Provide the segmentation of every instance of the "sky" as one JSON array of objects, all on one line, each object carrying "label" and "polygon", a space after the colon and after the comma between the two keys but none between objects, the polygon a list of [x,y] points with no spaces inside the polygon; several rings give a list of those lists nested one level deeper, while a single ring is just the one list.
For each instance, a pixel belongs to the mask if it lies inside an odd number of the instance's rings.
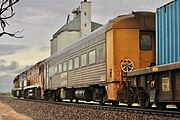
[{"label": "sky", "polygon": [[[15,76],[19,73],[23,71],[39,61],[44,59],[50,55],[50,40],[55,32],[65,24],[68,14],[70,14],[72,19],[72,13],[71,15],[72,10],[80,5],[81,0],[21,0],[14,6],[15,16],[9,20],[8,19],[9,26],[7,26],[6,31],[13,33],[17,31],[23,31],[17,35],[25,37],[18,39],[7,36],[0,37],[0,92],[10,92],[12,88],[12,82]],[[90,0],[92,3],[92,21],[97,22],[103,24],[107,23],[109,20],[114,18],[120,15],[132,13],[130,12],[135,11],[148,11],[155,12],[157,8],[173,0]]]}]

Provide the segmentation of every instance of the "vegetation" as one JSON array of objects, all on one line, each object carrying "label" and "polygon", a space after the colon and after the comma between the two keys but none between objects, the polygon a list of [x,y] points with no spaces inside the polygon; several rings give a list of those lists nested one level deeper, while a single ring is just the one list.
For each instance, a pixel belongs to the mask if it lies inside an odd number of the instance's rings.
[{"label": "vegetation", "polygon": [[0,29],[1,27],[0,32],[0,37],[2,37],[4,35],[8,35],[12,37],[18,38],[22,38],[22,36],[16,36],[17,32],[18,33],[22,31],[17,31],[14,33],[7,32],[5,29],[7,26],[8,25],[9,25],[7,21],[8,20],[14,16],[15,14],[13,6],[21,0],[0,0]]},{"label": "vegetation", "polygon": [[0,96],[12,96],[12,94],[10,93],[0,93]]}]

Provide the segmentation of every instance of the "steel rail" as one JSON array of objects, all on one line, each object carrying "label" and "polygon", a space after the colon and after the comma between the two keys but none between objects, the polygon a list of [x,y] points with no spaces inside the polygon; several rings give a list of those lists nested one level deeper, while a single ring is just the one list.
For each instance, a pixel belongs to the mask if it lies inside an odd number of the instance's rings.
[{"label": "steel rail", "polygon": [[78,102],[80,103],[72,102],[63,102],[65,101],[61,102],[47,101],[42,100],[26,99],[19,99],[19,100],[35,102],[39,102],[43,103],[52,104],[63,105],[75,107],[88,108],[100,110],[106,110],[122,112],[128,112],[133,113],[142,114],[150,116],[151,115],[155,115],[167,117],[173,117],[180,118],[180,111],[179,111],[176,109],[168,109],[168,108],[164,110],[158,110],[154,108],[148,109],[143,109],[139,107],[135,107],[119,106],[115,107],[111,105],[100,105],[92,103],[86,103]]}]

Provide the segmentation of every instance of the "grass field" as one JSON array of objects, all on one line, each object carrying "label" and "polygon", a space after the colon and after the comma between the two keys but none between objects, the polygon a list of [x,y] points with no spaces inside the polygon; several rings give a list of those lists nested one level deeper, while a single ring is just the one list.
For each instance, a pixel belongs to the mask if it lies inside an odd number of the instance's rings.
[{"label": "grass field", "polygon": [[0,96],[12,96],[12,94],[10,93],[0,93]]}]

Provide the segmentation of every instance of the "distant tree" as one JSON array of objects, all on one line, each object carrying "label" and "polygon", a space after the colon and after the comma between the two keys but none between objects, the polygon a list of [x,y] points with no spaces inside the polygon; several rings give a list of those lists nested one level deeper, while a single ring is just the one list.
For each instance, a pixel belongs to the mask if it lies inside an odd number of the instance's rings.
[{"label": "distant tree", "polygon": [[21,0],[0,0],[0,30],[1,28],[0,33],[0,37],[2,37],[4,35],[8,35],[12,37],[18,38],[22,38],[22,36],[16,36],[17,32],[18,33],[22,31],[17,31],[14,33],[7,32],[5,29],[7,26],[8,25],[9,25],[7,21],[8,19],[12,18],[15,14],[13,7],[14,5],[20,1]]}]

